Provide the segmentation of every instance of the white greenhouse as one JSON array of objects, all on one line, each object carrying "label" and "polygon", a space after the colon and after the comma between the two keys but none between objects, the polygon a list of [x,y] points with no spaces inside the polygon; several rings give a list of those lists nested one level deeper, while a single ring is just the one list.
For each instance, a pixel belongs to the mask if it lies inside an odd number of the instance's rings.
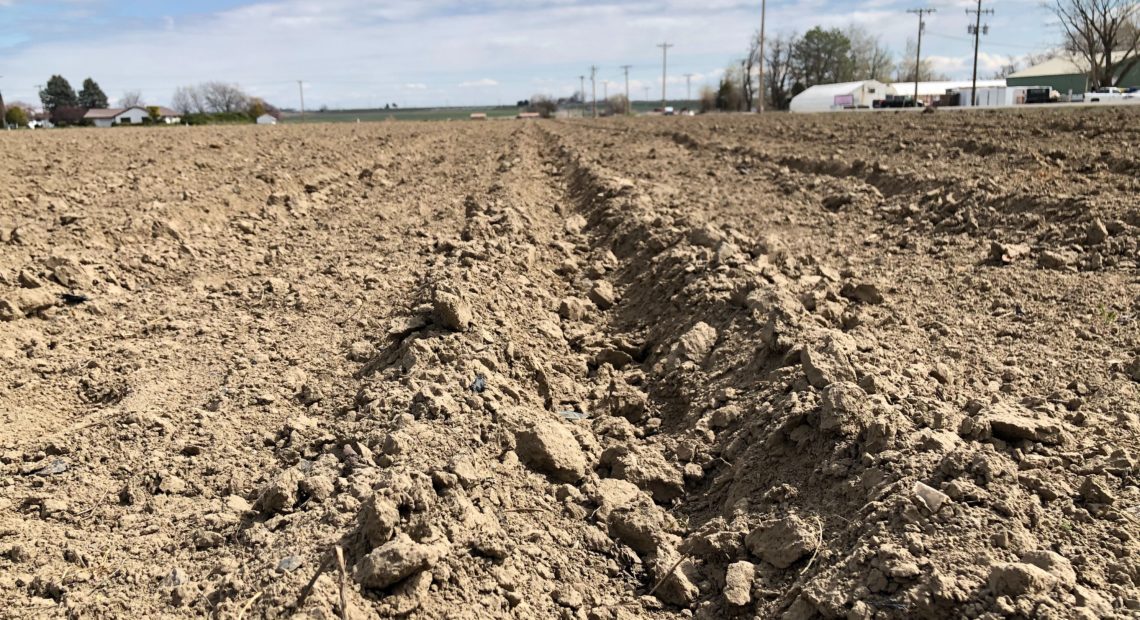
[{"label": "white greenhouse", "polygon": [[890,86],[875,80],[815,85],[794,96],[790,103],[790,111],[800,113],[833,111],[854,108],[871,108],[874,100],[883,99],[889,94],[897,94]]}]

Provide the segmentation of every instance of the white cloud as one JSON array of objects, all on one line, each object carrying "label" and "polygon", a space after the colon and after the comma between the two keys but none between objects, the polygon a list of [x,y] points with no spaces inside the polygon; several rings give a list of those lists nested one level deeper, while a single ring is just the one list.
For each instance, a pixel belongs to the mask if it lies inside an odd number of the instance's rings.
[{"label": "white cloud", "polygon": [[457,85],[461,88],[481,88],[498,86],[500,82],[489,78],[485,78],[477,80],[464,81]]},{"label": "white cloud", "polygon": [[421,83],[407,83],[402,85],[402,88],[406,90],[428,90],[428,85]]}]

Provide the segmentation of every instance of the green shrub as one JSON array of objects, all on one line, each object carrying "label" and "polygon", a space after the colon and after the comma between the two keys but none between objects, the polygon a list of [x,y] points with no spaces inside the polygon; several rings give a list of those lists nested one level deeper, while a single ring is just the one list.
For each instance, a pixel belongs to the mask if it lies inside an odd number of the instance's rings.
[{"label": "green shrub", "polygon": [[25,110],[19,107],[7,108],[4,118],[9,125],[15,125],[21,127],[25,127],[28,123],[29,119]]}]

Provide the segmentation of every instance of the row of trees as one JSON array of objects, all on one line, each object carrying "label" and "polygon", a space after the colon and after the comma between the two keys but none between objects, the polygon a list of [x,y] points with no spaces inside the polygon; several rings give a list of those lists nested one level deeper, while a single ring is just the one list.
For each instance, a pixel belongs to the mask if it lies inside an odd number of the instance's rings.
[{"label": "row of trees", "polygon": [[248,95],[236,84],[214,81],[193,85],[180,87],[175,90],[171,106],[191,122],[208,122],[212,121],[237,122],[247,119],[256,119],[265,114],[279,115],[279,109],[260,98]]},{"label": "row of trees", "polygon": [[[764,63],[766,106],[776,109],[786,109],[792,97],[813,85],[874,79],[885,82],[914,81],[917,72],[918,79],[924,81],[946,78],[935,72],[929,60],[915,65],[914,41],[908,41],[907,49],[897,62],[893,51],[882,43],[881,39],[861,27],[852,25],[845,29],[814,27],[802,35],[795,33],[780,33],[766,41]],[[728,66],[717,89],[704,89],[701,94],[702,109],[745,110],[754,108],[758,85],[754,76],[761,61],[759,49],[759,32],[750,41],[749,52],[745,59]]]}]

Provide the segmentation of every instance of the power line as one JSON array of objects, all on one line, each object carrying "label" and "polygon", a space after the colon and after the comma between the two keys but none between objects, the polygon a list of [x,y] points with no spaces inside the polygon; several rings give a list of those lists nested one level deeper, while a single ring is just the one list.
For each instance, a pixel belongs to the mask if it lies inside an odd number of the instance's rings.
[{"label": "power line", "polygon": [[674,47],[674,45],[667,42],[656,45],[663,50],[663,62],[662,66],[663,70],[662,77],[662,110],[667,106],[666,87],[667,65],[667,52],[669,48]]},{"label": "power line", "polygon": [[924,8],[920,9],[911,9],[906,12],[918,15],[918,35],[916,49],[916,60],[914,80],[914,100],[916,107],[918,100],[918,92],[921,69],[921,48],[922,36],[925,29],[925,25],[924,16],[938,11],[934,8]]},{"label": "power line", "polygon": [[[981,18],[982,14],[994,15],[993,9],[982,9],[982,0],[977,0],[977,9],[966,9],[967,15],[972,13],[976,15],[976,23],[970,28],[974,37],[974,54],[971,95],[972,101],[972,107],[976,107],[977,103],[976,83],[977,81],[977,67],[981,33],[982,35]],[[988,34],[989,27],[987,23],[985,27],[986,34]]]}]

